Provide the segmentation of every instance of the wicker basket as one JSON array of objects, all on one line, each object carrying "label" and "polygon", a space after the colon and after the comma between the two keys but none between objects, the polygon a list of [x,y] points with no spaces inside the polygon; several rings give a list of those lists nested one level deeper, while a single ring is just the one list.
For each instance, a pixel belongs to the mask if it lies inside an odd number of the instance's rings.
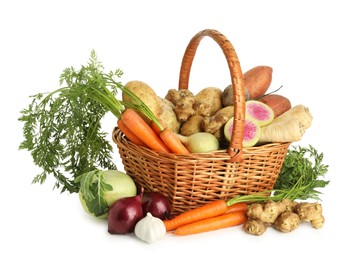
[{"label": "wicker basket", "polygon": [[176,214],[190,210],[211,201],[219,199],[227,200],[238,195],[255,193],[272,189],[280,172],[283,163],[290,143],[273,143],[247,148],[242,148],[242,142],[245,114],[245,102],[243,80],[239,61],[233,46],[227,38],[216,30],[203,30],[196,34],[190,42],[183,57],[179,81],[179,90],[188,88],[190,71],[197,47],[203,37],[208,36],[214,39],[222,49],[228,63],[234,95],[234,127],[231,141],[228,149],[205,153],[185,155],[179,155],[153,151],[144,147],[140,147],[127,140],[121,131],[117,127],[113,131],[112,137],[118,148],[125,171],[134,179],[136,183],[147,191],[158,191],[168,196],[172,206],[172,212]]}]

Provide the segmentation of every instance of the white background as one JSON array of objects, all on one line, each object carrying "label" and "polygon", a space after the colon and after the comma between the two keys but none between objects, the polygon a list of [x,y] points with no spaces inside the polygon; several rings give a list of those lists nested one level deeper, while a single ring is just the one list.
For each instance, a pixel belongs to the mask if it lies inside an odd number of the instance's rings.
[{"label": "white background", "polygon": [[[348,49],[348,10],[344,1],[218,1],[104,1],[24,1],[1,1],[0,11],[1,137],[1,195],[0,236],[2,243],[0,254],[1,259],[112,259],[127,257],[149,259],[232,259],[236,258],[259,259],[328,258],[334,255],[347,255],[345,239],[348,232],[347,214],[348,155],[347,100],[344,92],[348,87],[349,60]],[[155,89],[160,96],[164,96],[168,89],[177,87],[180,64],[185,49],[192,36],[203,29],[208,28],[219,30],[232,42],[238,54],[243,72],[257,65],[267,65],[273,68],[273,79],[270,90],[283,86],[279,93],[288,97],[293,104],[303,104],[309,107],[314,117],[313,124],[299,144],[303,146],[310,144],[324,154],[325,163],[329,165],[327,177],[331,182],[321,195],[326,223],[322,230],[314,230],[308,225],[303,225],[292,233],[283,234],[270,229],[262,236],[256,237],[247,234],[238,227],[193,236],[181,237],[167,236],[156,244],[149,245],[137,239],[132,235],[109,235],[105,221],[97,221],[84,213],[75,194],[60,194],[58,190],[52,190],[53,182],[52,178],[42,185],[32,185],[31,180],[41,170],[34,166],[30,154],[26,151],[19,151],[18,147],[22,139],[22,125],[18,120],[20,110],[27,107],[33,94],[55,90],[58,86],[58,78],[64,67],[85,65],[93,48],[107,69],[121,68],[124,72],[122,83],[135,79],[145,81]],[[229,74],[224,56],[215,42],[206,37],[200,45],[194,61],[189,88],[195,92],[207,86],[225,87],[229,82]],[[111,117],[105,120],[105,131],[111,131],[117,121]],[[119,161],[118,154],[115,150],[115,160]]]}]

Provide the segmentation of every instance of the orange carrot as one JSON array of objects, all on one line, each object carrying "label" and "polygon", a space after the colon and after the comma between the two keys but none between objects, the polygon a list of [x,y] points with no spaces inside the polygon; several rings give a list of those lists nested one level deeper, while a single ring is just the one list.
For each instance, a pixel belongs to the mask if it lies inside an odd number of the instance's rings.
[{"label": "orange carrot", "polygon": [[121,118],[124,123],[129,129],[131,131],[137,136],[151,149],[155,151],[170,152],[170,150],[153,130],[144,120],[139,114],[132,109],[128,108],[122,113]]},{"label": "orange carrot", "polygon": [[248,207],[247,203],[243,202],[238,202],[240,203],[236,203],[229,206],[227,208],[226,214],[236,212],[247,212]]},{"label": "orange carrot", "polygon": [[190,153],[177,136],[170,129],[166,128],[161,129],[153,120],[150,125],[152,129],[156,132],[165,144],[173,153],[180,154],[188,154]]},{"label": "orange carrot", "polygon": [[150,125],[153,130],[156,134],[160,136],[161,131],[162,131],[157,124],[153,121],[151,121]]},{"label": "orange carrot", "polygon": [[173,133],[170,129],[166,128],[159,133],[161,139],[165,144],[173,153],[180,154],[190,154],[189,150],[188,150],[180,140],[177,135]]},{"label": "orange carrot", "polygon": [[140,146],[147,147],[144,142],[133,133],[125,124],[122,119],[119,119],[117,122],[117,124],[119,128],[131,142],[135,144]]},{"label": "orange carrot", "polygon": [[175,230],[174,233],[176,235],[187,235],[194,234],[216,230],[225,228],[235,226],[242,224],[247,220],[247,216],[245,212],[239,211],[240,212],[236,212],[225,214],[218,216],[191,223],[180,227]]},{"label": "orange carrot", "polygon": [[224,214],[227,210],[227,205],[225,201],[223,200],[215,200],[197,208],[182,213],[169,220],[163,220],[164,223],[166,228],[166,231],[171,231],[176,229],[179,227],[195,222],[205,219],[217,216]]}]

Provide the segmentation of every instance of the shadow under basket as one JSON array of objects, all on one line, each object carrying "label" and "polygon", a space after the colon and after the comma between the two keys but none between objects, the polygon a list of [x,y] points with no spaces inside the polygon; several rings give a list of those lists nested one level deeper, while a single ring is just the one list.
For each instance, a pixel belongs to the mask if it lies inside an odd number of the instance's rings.
[{"label": "shadow under basket", "polygon": [[147,148],[138,146],[129,141],[117,127],[113,130],[112,137],[118,148],[121,157],[125,172],[132,177],[135,182],[146,191],[157,191],[167,196],[172,206],[172,214],[178,214],[193,209],[212,201],[220,199],[227,200],[237,196],[272,190],[280,172],[290,143],[270,143],[247,148],[242,146],[243,140],[245,117],[245,101],[244,82],[239,60],[234,48],[228,39],[216,30],[206,29],[196,34],[189,43],[183,57],[180,72],[178,89],[188,89],[190,71],[197,48],[203,37],[209,36],[220,46],[225,56],[230,73],[233,92],[234,118],[232,135],[228,149],[205,153],[182,155],[154,151]]}]

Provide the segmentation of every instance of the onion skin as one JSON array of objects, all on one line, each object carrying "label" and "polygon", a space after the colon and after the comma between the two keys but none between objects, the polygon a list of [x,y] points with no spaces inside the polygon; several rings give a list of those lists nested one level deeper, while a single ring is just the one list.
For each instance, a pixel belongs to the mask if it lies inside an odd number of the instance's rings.
[{"label": "onion skin", "polygon": [[154,217],[160,218],[162,220],[166,219],[170,214],[171,212],[171,205],[167,197],[162,194],[163,193],[157,192],[144,192],[142,196],[142,205],[144,216],[146,216],[148,212]]},{"label": "onion skin", "polygon": [[108,217],[108,232],[111,234],[120,234],[133,233],[135,226],[139,220],[143,218],[143,211],[141,201],[141,195],[136,196],[123,198],[118,200],[109,208]]}]

